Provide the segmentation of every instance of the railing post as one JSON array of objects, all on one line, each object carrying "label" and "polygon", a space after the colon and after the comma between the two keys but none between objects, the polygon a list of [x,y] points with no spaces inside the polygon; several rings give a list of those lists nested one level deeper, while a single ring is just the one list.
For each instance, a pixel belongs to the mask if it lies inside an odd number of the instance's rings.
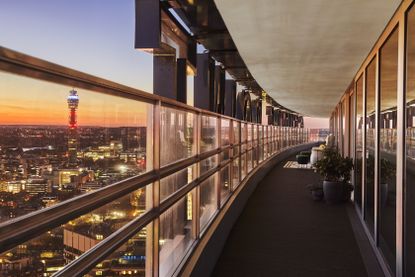
[{"label": "railing post", "polygon": [[[217,209],[220,209],[221,197],[221,170],[218,170],[216,174],[215,172],[216,177],[215,178],[215,183],[217,194]],[[218,148],[221,148],[222,144],[222,140],[221,133],[222,135],[221,124],[221,116],[217,117],[217,124],[216,124],[218,132],[217,131],[218,137]],[[222,152],[217,155],[218,163],[218,165],[220,165],[222,161]]]},{"label": "railing post", "polygon": [[[195,238],[199,238],[200,234],[200,183],[199,185],[195,187],[194,199],[193,206],[193,226],[194,234]],[[199,111],[196,116],[196,153],[199,158],[200,152],[201,154],[202,126],[202,115]],[[200,159],[196,164],[195,173],[195,177],[198,178],[200,177],[200,161],[201,163]]]},{"label": "railing post", "polygon": [[230,120],[229,129],[229,139],[231,147],[229,151],[230,153],[229,158],[231,161],[229,164],[229,185],[231,193],[233,192],[233,178],[234,168],[233,170],[234,164],[234,140],[235,142],[234,137],[235,137],[234,130],[233,125],[234,127],[234,121],[232,120]]},{"label": "railing post", "polygon": [[[157,101],[157,102],[154,108],[154,118],[153,125],[154,123],[153,132],[153,169],[157,172],[159,172],[160,166],[160,146],[161,142],[160,138],[161,128],[161,101]],[[160,264],[159,255],[159,245],[160,223],[160,219],[158,216],[152,223],[152,276],[157,277],[159,276],[159,262]],[[158,210],[160,203],[160,177],[153,184],[153,205],[154,209]]]}]

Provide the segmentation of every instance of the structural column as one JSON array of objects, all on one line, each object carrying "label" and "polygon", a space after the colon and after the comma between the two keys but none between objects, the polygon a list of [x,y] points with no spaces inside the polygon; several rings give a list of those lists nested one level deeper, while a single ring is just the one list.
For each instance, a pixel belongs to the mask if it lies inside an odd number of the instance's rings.
[{"label": "structural column", "polygon": [[224,110],[224,114],[228,116],[235,117],[236,97],[236,82],[233,80],[226,80],[225,83],[225,89]]},{"label": "structural column", "polygon": [[209,53],[204,53],[202,54],[197,54],[197,73],[194,79],[194,105],[195,107],[207,110],[214,111],[215,104],[214,99],[214,85],[215,65],[214,60],[211,58]]},{"label": "structural column", "polygon": [[155,94],[172,99],[178,100],[177,90],[176,83],[177,85],[176,66],[176,50],[172,47],[164,45],[165,49],[162,53],[155,53],[153,57],[153,89]]},{"label": "structural column", "polygon": [[178,58],[177,61],[177,101],[187,104],[187,59],[183,58]]}]

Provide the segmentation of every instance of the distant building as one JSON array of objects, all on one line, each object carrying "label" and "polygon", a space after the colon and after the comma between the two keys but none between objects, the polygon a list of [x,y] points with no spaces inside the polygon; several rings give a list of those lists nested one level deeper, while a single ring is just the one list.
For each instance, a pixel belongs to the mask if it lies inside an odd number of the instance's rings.
[{"label": "distant building", "polygon": [[34,195],[51,193],[52,191],[52,185],[48,180],[41,178],[29,178],[26,184],[25,185],[25,191],[30,194]]},{"label": "distant building", "polygon": [[67,100],[69,110],[69,114],[68,147],[68,166],[77,166],[77,156],[78,142],[77,119],[77,110],[79,102],[79,97],[76,90],[71,90]]}]

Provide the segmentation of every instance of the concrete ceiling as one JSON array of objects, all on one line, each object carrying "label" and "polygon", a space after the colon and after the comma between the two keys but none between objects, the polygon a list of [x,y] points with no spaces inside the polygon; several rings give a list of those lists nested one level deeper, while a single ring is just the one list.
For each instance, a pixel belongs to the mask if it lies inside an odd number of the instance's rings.
[{"label": "concrete ceiling", "polygon": [[319,117],[328,117],[353,78],[364,59],[367,55],[401,1],[397,0],[242,0],[214,0],[239,51],[250,71],[261,87],[283,106],[308,116]]}]

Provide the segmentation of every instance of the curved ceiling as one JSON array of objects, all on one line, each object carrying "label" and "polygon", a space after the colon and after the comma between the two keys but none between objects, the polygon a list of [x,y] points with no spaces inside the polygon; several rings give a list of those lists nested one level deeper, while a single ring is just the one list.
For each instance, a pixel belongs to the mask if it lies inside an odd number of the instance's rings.
[{"label": "curved ceiling", "polygon": [[286,107],[307,116],[322,117],[328,117],[353,78],[362,63],[401,1],[396,0],[273,0],[214,0],[241,55],[253,76],[263,89],[273,97],[277,102]]}]

